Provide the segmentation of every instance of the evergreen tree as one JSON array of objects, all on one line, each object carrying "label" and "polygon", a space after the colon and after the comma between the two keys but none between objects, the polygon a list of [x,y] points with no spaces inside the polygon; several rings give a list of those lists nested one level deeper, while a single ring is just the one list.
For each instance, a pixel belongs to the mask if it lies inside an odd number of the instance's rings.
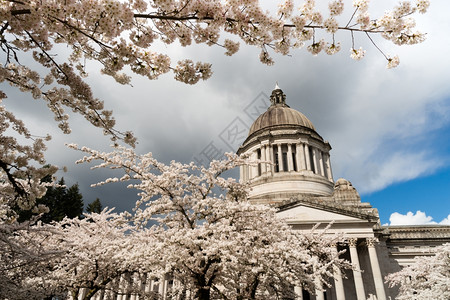
[{"label": "evergreen tree", "polygon": [[99,198],[95,198],[97,199],[95,200],[87,206],[86,211],[89,213],[99,213],[101,212],[103,208]]},{"label": "evergreen tree", "polygon": [[[36,200],[36,204],[43,204],[49,208],[49,212],[44,214],[40,219],[43,223],[49,223],[53,221],[61,221],[64,217],[75,218],[81,216],[84,206],[82,194],[80,193],[78,184],[75,184],[68,188],[65,185],[64,177],[58,181],[58,186],[54,187],[48,187],[45,195],[41,198]],[[33,213],[29,210],[19,210],[19,221],[24,221],[30,219]],[[50,181],[50,178],[44,178],[43,181]]]}]

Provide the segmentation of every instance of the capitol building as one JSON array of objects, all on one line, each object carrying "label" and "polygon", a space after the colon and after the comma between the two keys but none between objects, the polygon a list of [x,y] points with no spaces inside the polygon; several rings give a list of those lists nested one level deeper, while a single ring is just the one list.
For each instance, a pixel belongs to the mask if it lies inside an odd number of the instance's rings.
[{"label": "capitol building", "polygon": [[289,107],[286,103],[286,96],[277,85],[270,96],[271,106],[255,120],[250,129],[247,137],[236,153],[247,155],[252,158],[271,162],[271,164],[262,163],[255,166],[245,166],[240,168],[240,181],[249,182],[252,189],[249,200],[253,203],[265,204],[277,207],[279,216],[287,220],[294,230],[308,231],[317,223],[325,225],[334,222],[328,232],[332,234],[339,233],[344,235],[346,243],[336,245],[336,251],[345,250],[343,257],[355,265],[357,270],[346,270],[344,275],[337,269],[331,288],[316,291],[313,295],[296,288],[299,299],[335,300],[354,299],[360,300],[373,299],[383,300],[396,298],[397,290],[388,287],[384,282],[384,278],[387,274],[398,271],[403,267],[414,262],[415,257],[427,254],[426,250],[450,241],[450,226],[438,225],[410,226],[381,226],[377,209],[362,201],[358,192],[349,181],[341,178],[334,182],[330,157],[331,145],[319,135],[311,121],[302,113]]},{"label": "capitol building", "polygon": [[[314,293],[310,293],[300,287],[294,287],[298,300],[380,300],[395,299],[398,292],[396,288],[389,288],[384,282],[384,278],[387,274],[399,271],[403,267],[413,263],[416,257],[430,254],[430,250],[437,246],[450,242],[450,226],[442,225],[402,226],[381,226],[377,209],[362,201],[358,192],[349,181],[341,178],[334,181],[330,156],[331,145],[319,135],[311,121],[302,113],[289,107],[286,103],[286,96],[277,85],[270,96],[271,106],[254,121],[244,142],[237,150],[237,154],[245,155],[255,160],[266,161],[256,165],[240,167],[240,181],[250,184],[249,202],[256,204],[265,204],[276,208],[279,217],[285,219],[294,230],[309,231],[319,222],[322,229],[332,223],[326,234],[341,234],[346,242],[336,244],[336,251],[344,251],[341,257],[351,262],[356,268],[343,271],[336,269],[329,287],[318,288]],[[166,274],[165,278],[145,280],[145,292],[153,292],[160,300],[172,299],[171,291],[176,283],[170,275]],[[94,296],[95,300],[111,299],[124,300],[138,300],[139,296],[128,291],[126,285],[130,286],[134,279],[129,276],[118,281],[119,293],[100,291]],[[78,299],[83,298],[84,289]],[[185,299],[192,299],[191,295],[187,295]],[[143,282],[137,281],[140,287]]]}]

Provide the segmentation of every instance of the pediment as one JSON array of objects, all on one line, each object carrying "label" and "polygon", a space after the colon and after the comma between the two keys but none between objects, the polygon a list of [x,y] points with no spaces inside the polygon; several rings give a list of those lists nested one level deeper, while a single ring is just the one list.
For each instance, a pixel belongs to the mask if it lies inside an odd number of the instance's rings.
[{"label": "pediment", "polygon": [[300,204],[289,208],[283,209],[276,214],[281,218],[285,219],[289,222],[299,223],[328,223],[332,221],[336,223],[357,223],[362,222],[367,223],[367,220],[357,216],[353,216],[349,213],[345,214],[333,211],[322,209]]}]

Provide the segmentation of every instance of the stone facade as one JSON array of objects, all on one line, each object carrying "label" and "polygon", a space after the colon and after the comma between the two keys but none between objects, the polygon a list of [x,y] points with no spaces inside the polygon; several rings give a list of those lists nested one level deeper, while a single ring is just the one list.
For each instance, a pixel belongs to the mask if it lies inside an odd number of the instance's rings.
[{"label": "stone facade", "polygon": [[249,197],[251,202],[271,205],[277,207],[279,216],[286,219],[293,229],[307,231],[319,222],[323,228],[332,221],[328,234],[344,234],[346,242],[335,247],[337,251],[346,250],[342,256],[357,266],[357,270],[348,270],[343,274],[336,272],[334,280],[330,283],[332,287],[317,291],[312,295],[296,287],[300,299],[332,300],[355,299],[359,300],[372,299],[394,299],[397,293],[397,289],[390,289],[384,282],[384,278],[387,274],[398,271],[401,267],[412,263],[417,256],[430,255],[429,250],[434,247],[450,241],[450,226],[381,226],[377,210],[368,203],[361,202],[359,194],[349,181],[341,178],[334,182],[330,162],[331,145],[317,133],[312,123],[302,114],[290,108],[285,102],[286,96],[277,86],[271,96],[271,106],[252,125],[247,138],[236,153],[266,162],[253,166],[241,167],[240,174],[241,181],[249,182],[252,189]]}]

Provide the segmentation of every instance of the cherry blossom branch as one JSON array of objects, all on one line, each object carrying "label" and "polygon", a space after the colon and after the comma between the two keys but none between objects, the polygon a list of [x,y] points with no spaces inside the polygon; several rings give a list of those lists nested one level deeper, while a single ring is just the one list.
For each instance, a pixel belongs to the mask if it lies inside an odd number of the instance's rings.
[{"label": "cherry blossom branch", "polygon": [[14,189],[16,194],[15,197],[23,197],[27,198],[29,196],[28,195],[22,185],[16,181],[16,178],[12,175],[11,170],[11,168],[14,166],[9,166],[8,164],[1,160],[0,161],[0,168],[3,170]]},{"label": "cherry blossom branch", "polygon": [[366,34],[368,38],[371,42],[382,55],[387,59],[389,58],[385,55],[385,54],[376,44],[367,32],[366,33]]},{"label": "cherry blossom branch", "polygon": [[[216,20],[212,17],[185,16],[171,16],[165,15],[143,14],[134,14],[134,18],[152,19],[159,20],[184,21],[192,20],[199,21],[213,21]],[[348,23],[345,27],[339,26],[338,29],[341,30],[346,30],[359,32],[380,33],[385,32],[385,31],[373,28],[373,29],[350,28]],[[304,26],[304,28],[317,29],[326,29],[326,27],[322,25],[317,25],[309,24]],[[226,21],[230,23],[241,23],[237,20],[232,18],[225,18]],[[283,24],[283,27],[288,28],[295,28],[298,27],[294,24]],[[251,21],[246,22],[256,27],[260,24]]]}]

